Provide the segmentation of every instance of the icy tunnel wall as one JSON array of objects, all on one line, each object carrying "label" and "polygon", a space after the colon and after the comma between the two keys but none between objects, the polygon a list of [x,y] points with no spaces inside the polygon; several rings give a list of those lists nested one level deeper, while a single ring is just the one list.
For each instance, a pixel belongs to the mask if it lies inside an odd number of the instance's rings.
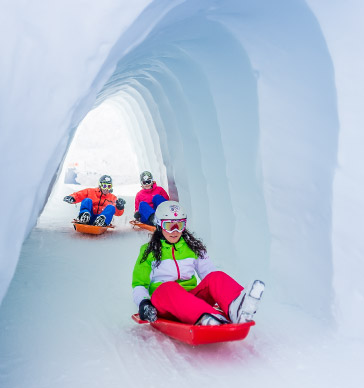
[{"label": "icy tunnel wall", "polygon": [[[352,249],[355,268],[342,267],[345,246],[355,244],[361,225],[355,210],[351,212],[356,222],[343,231],[337,227],[344,219],[343,205],[350,192],[342,189],[349,180],[355,188],[355,176],[360,176],[357,165],[363,160],[347,157],[348,149],[358,141],[357,133],[349,130],[348,116],[361,120],[361,111],[349,105],[356,97],[357,88],[345,89],[347,63],[340,56],[341,49],[355,57],[355,45],[349,48],[336,42],[335,27],[347,40],[359,42],[364,28],[350,24],[350,15],[361,14],[362,5],[353,0],[349,11],[338,3],[322,1],[309,6],[303,1],[159,1],[120,2],[110,0],[102,5],[84,7],[83,3],[65,2],[45,9],[41,1],[33,2],[29,10],[20,2],[5,3],[1,13],[3,58],[1,69],[1,165],[1,181],[12,181],[3,194],[3,218],[17,220],[17,231],[1,227],[0,296],[4,294],[13,274],[22,241],[33,225],[46,200],[57,170],[79,121],[94,105],[110,97],[129,101],[139,134],[136,138],[149,139],[140,148],[161,150],[160,157],[167,169],[168,180],[175,183],[180,199],[188,208],[194,228],[207,242],[220,265],[246,278],[257,275],[264,277],[278,300],[294,304],[317,315],[329,316],[333,301],[338,322],[348,324],[343,318],[355,308],[345,301],[345,292],[336,286],[364,270],[358,259],[364,250],[360,244]],[[334,178],[340,146],[344,166]],[[354,285],[358,301],[364,293],[360,285]],[[330,23],[332,16],[343,21],[338,27]],[[354,203],[361,209],[362,200],[356,196]]]},{"label": "icy tunnel wall", "polygon": [[[316,20],[307,7],[298,3],[294,5],[284,2],[286,15],[285,22],[276,12],[276,5],[265,5],[258,24],[254,18],[236,18],[248,10],[252,16],[257,10],[255,3],[231,2],[210,7],[208,2],[185,3],[172,9],[154,28],[144,41],[120,60],[113,75],[100,93],[99,102],[122,91],[131,94],[139,105],[144,104],[159,135],[163,158],[169,176],[173,177],[181,202],[187,206],[195,229],[201,234],[221,266],[242,277],[245,284],[251,277],[268,279],[286,301],[310,308],[316,314],[329,313],[332,295],[331,208],[333,175],[336,162],[338,127],[333,68],[327,48]],[[309,278],[319,286],[309,288],[304,286]],[[262,51],[269,59],[261,63]],[[320,298],[316,297],[319,288]]]}]

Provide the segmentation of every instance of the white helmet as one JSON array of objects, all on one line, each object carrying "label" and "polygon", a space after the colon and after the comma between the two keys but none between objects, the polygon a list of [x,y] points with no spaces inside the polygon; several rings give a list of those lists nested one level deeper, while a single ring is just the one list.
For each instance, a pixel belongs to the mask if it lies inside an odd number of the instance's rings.
[{"label": "white helmet", "polygon": [[187,219],[187,215],[183,208],[178,202],[174,201],[163,201],[157,208],[155,214],[155,221],[157,225],[161,226],[162,219],[163,220],[176,220]]}]

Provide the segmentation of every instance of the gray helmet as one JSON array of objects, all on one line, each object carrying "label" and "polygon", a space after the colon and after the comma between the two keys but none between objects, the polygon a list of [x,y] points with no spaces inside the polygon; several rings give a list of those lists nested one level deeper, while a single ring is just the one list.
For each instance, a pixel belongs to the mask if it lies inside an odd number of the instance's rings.
[{"label": "gray helmet", "polygon": [[145,183],[150,181],[151,183],[153,182],[153,178],[152,174],[148,171],[143,171],[140,175],[140,181],[142,185],[145,184]]},{"label": "gray helmet", "polygon": [[109,192],[111,193],[113,191],[112,186],[112,178],[108,175],[104,175],[100,177],[99,181],[99,185],[100,189],[103,189],[106,188],[101,186],[105,185],[105,184],[109,186]]}]

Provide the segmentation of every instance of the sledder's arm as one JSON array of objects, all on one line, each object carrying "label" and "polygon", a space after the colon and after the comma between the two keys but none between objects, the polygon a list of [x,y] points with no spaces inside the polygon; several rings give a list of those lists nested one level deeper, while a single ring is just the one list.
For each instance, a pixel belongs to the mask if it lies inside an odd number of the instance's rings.
[{"label": "sledder's arm", "polygon": [[169,200],[170,198],[166,191],[161,187],[159,185],[158,190],[159,188],[159,194],[163,196],[166,200]]},{"label": "sledder's arm", "polygon": [[116,209],[115,214],[115,216],[120,216],[124,214],[124,210],[125,209],[121,210]]},{"label": "sledder's arm", "polygon": [[116,209],[115,215],[118,216],[119,216],[123,215],[124,211],[124,207],[126,203],[126,202],[123,198],[119,198],[115,201],[114,205]]},{"label": "sledder's arm", "polygon": [[142,300],[146,299],[150,299],[149,291],[150,279],[150,274],[152,269],[150,261],[148,259],[141,263],[140,261],[142,258],[145,250],[148,244],[144,244],[141,248],[138,258],[134,267],[132,280],[133,294],[133,299],[138,308]]},{"label": "sledder's arm", "polygon": [[150,281],[151,263],[147,260],[140,264],[140,260],[143,256],[145,249],[144,245],[141,249],[140,254],[137,260],[133,273],[133,297],[134,301],[137,305],[140,318],[147,321],[151,322],[155,322],[157,319],[157,310],[152,304],[148,290],[149,288]]},{"label": "sledder's arm", "polygon": [[212,262],[207,254],[203,254],[205,255],[199,256],[197,260],[195,260],[195,270],[201,280],[210,273],[216,271],[217,269],[213,262]]},{"label": "sledder's arm", "polygon": [[90,197],[89,192],[90,189],[86,188],[88,189],[81,190],[77,192],[71,194],[69,195],[75,199],[75,202],[73,203],[78,203],[82,201],[84,199]]},{"label": "sledder's arm", "polygon": [[65,196],[63,200],[64,201],[71,204],[75,203],[75,201],[74,197],[70,196]]},{"label": "sledder's arm", "polygon": [[68,203],[73,204],[81,202],[81,201],[89,196],[89,189],[85,189],[71,194],[64,197],[63,201],[67,202]]},{"label": "sledder's arm", "polygon": [[136,213],[139,209],[139,205],[141,201],[140,197],[140,193],[142,192],[138,192],[135,198],[135,211]]}]

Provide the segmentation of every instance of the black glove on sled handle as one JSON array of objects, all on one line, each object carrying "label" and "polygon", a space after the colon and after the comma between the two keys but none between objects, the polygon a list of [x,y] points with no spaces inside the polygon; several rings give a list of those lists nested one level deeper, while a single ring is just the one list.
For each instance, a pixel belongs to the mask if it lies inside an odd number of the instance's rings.
[{"label": "black glove on sled handle", "polygon": [[74,203],[75,203],[75,201],[74,197],[70,196],[65,196],[63,200],[64,201],[71,204]]},{"label": "black glove on sled handle", "polygon": [[157,319],[157,311],[155,307],[154,307],[149,299],[143,299],[141,303],[139,305],[139,313],[140,319],[145,320],[151,322],[155,322]]}]

